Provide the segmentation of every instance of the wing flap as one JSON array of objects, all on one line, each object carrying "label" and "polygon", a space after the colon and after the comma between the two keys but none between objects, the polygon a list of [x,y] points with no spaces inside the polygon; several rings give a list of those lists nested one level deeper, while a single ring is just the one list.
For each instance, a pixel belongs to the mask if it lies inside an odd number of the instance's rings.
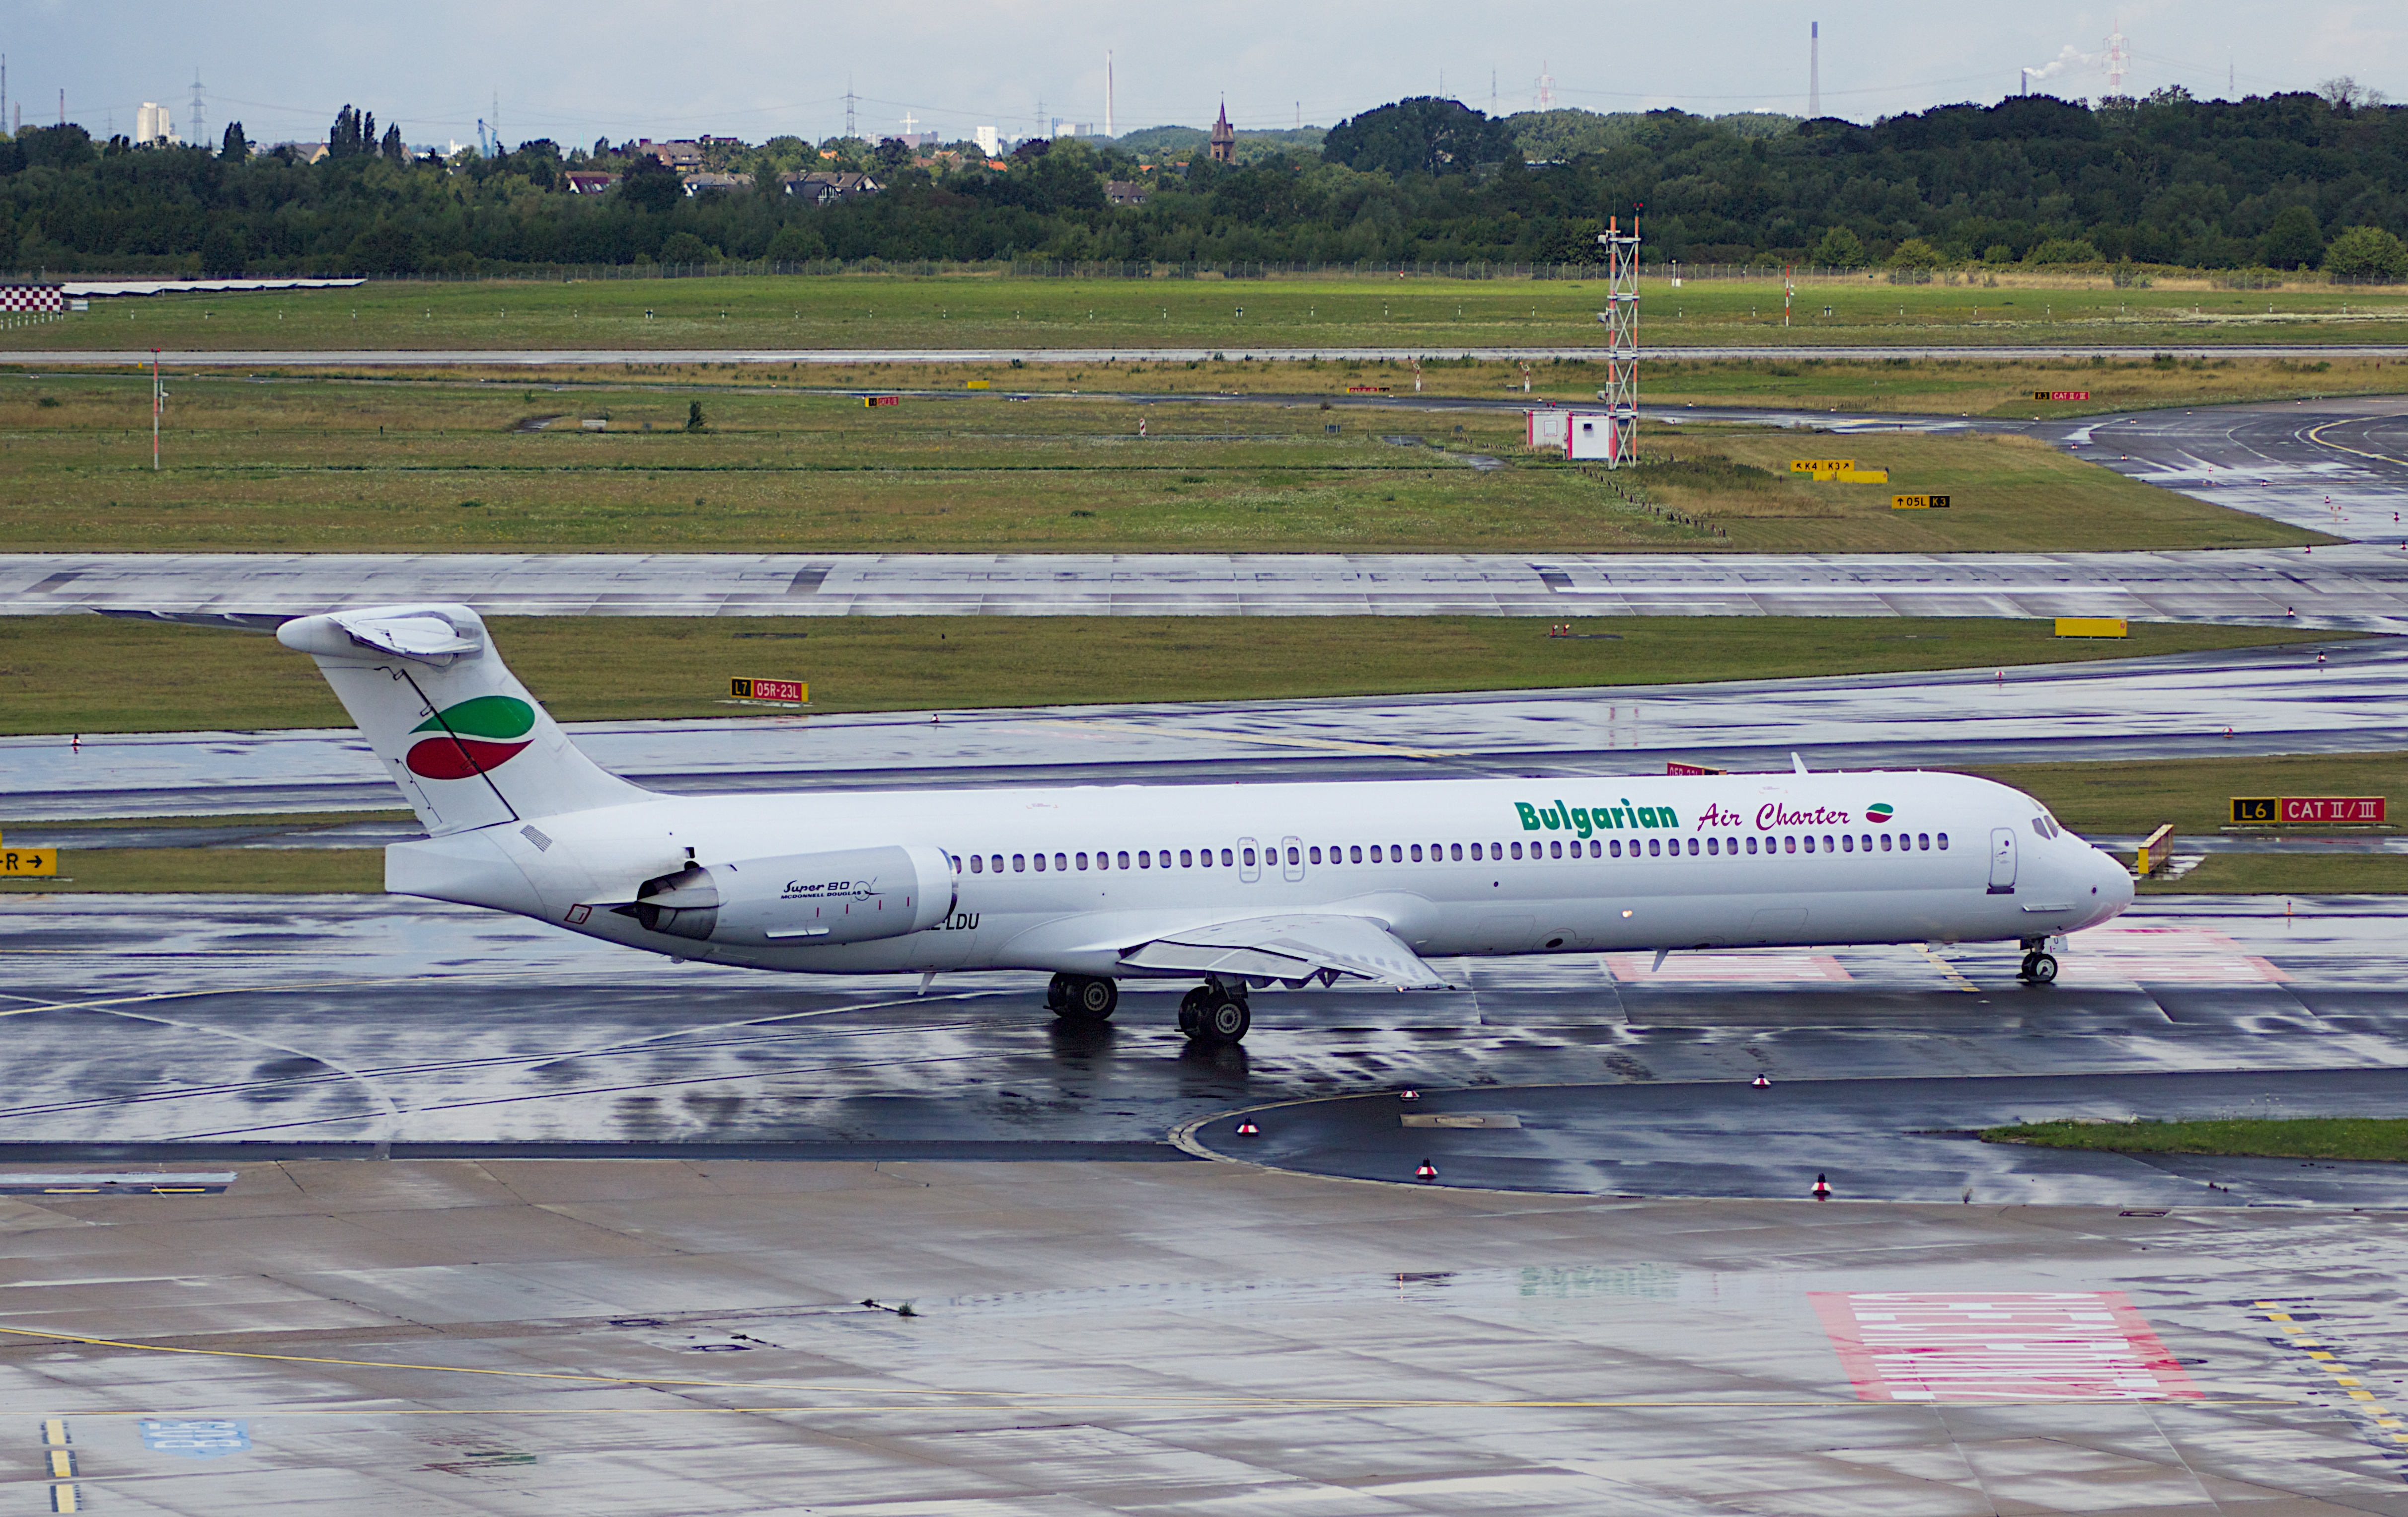
[{"label": "wing flap", "polygon": [[1312,978],[1342,975],[1407,989],[1443,989],[1447,985],[1410,947],[1375,921],[1363,917],[1299,914],[1240,919],[1168,934],[1122,951],[1121,963],[1134,969],[1174,970],[1297,982]]}]

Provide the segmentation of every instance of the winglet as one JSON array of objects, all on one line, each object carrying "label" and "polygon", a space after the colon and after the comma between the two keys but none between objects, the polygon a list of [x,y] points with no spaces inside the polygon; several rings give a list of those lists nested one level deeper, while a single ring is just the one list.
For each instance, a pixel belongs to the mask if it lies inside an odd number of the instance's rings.
[{"label": "winglet", "polygon": [[1810,772],[1799,753],[1793,751],[1792,756],[1794,772],[1800,775],[1806,775]]},{"label": "winglet", "polygon": [[1661,972],[1671,950],[1668,948],[1658,949],[1656,954],[1650,970],[1651,974]]}]

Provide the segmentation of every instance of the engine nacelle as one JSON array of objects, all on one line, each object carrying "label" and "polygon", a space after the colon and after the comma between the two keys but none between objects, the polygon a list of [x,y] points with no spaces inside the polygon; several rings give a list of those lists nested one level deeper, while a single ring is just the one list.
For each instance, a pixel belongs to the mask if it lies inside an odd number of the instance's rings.
[{"label": "engine nacelle", "polygon": [[780,856],[705,866],[698,864],[643,883],[634,903],[613,909],[653,932],[701,941],[754,946],[812,946],[839,944],[896,937],[933,927],[952,914],[955,895],[951,856],[936,847],[895,846]]}]

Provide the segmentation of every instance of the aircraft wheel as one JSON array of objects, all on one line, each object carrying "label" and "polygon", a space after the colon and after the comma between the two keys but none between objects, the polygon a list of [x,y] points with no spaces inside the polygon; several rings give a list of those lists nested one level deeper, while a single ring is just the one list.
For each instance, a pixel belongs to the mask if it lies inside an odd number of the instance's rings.
[{"label": "aircraft wheel", "polygon": [[1117,1005],[1117,984],[1111,979],[1063,976],[1067,982],[1062,1002],[1054,1008],[1056,1016],[1069,1021],[1099,1023],[1110,1018]]},{"label": "aircraft wheel", "polygon": [[2059,966],[2057,961],[2053,955],[2043,952],[2031,955],[2026,961],[2025,977],[2028,982],[2037,985],[2048,985],[2053,983],[2057,977]]},{"label": "aircraft wheel", "polygon": [[1191,1036],[1197,1043],[1208,1046],[1234,1046],[1242,1040],[1251,1026],[1251,1013],[1244,1000],[1213,995],[1202,1009],[1197,1029]]},{"label": "aircraft wheel", "polygon": [[1192,1039],[1200,1037],[1206,1012],[1215,998],[1211,988],[1198,986],[1182,996],[1178,1014],[1178,1028],[1182,1035]]},{"label": "aircraft wheel", "polygon": [[1047,988],[1046,1004],[1048,1009],[1061,1015],[1070,1004],[1071,989],[1077,978],[1065,973],[1056,973],[1052,978]]}]

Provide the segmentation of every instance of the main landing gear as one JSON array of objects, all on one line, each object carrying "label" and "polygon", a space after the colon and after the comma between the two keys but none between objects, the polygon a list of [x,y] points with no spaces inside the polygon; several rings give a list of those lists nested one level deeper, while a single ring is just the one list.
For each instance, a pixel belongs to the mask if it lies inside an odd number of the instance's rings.
[{"label": "main landing gear", "polygon": [[2045,939],[2025,939],[2021,945],[2027,951],[2018,972],[2018,979],[2027,984],[2041,986],[2052,984],[2057,977],[2059,966],[2057,958],[2045,951]]},{"label": "main landing gear", "polygon": [[1226,982],[1216,978],[1189,992],[1182,1000],[1178,1023],[1182,1034],[1199,1047],[1234,1046],[1243,1039],[1252,1023],[1243,981]]},{"label": "main landing gear", "polygon": [[1113,980],[1056,973],[1048,986],[1047,1006],[1057,1017],[1071,1023],[1100,1023],[1110,1019],[1117,1005],[1117,988]]}]

